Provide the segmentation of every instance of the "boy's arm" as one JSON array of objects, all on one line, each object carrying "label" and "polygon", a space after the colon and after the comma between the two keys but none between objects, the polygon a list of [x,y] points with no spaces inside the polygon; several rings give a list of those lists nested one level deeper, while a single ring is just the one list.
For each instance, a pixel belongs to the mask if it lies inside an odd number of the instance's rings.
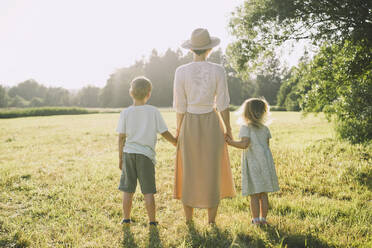
[{"label": "boy's arm", "polygon": [[177,144],[177,139],[168,131],[164,131],[166,132],[161,133],[162,137],[163,137],[168,141],[174,145],[176,146]]},{"label": "boy's arm", "polygon": [[123,148],[125,144],[126,138],[126,134],[121,133],[119,134],[118,143],[119,159],[119,169],[122,170],[123,156]]},{"label": "boy's arm", "polygon": [[240,141],[237,141],[227,138],[227,143],[232,146],[236,148],[243,149],[245,149],[249,147],[250,143],[250,138],[246,137],[242,137]]}]

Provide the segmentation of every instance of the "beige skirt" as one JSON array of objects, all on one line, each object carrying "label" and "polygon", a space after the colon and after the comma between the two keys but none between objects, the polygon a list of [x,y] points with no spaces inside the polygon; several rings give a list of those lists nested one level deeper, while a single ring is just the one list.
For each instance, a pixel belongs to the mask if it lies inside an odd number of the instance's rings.
[{"label": "beige skirt", "polygon": [[191,207],[202,208],[209,208],[217,206],[222,198],[235,196],[235,190],[229,160],[227,145],[224,139],[223,126],[217,113],[215,111],[205,114],[196,114],[186,113],[181,128],[177,147],[175,171],[175,175],[174,198],[181,199],[184,204]]}]

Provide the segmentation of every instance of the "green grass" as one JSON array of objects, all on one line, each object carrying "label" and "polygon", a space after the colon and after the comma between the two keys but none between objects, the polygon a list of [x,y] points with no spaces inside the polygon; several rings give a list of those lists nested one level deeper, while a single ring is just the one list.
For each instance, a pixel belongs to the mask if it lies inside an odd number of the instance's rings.
[{"label": "green grass", "polygon": [[62,115],[68,115],[89,114],[96,113],[99,111],[92,109],[90,110],[82,108],[74,107],[38,107],[36,108],[26,108],[6,109],[0,110],[0,118],[15,118],[20,117],[41,116]]},{"label": "green grass", "polygon": [[[100,114],[42,117],[34,117],[0,120],[0,247],[286,247],[371,247],[372,199],[371,146],[352,145],[336,140],[330,124],[320,117],[311,116],[302,118],[300,113],[286,112],[274,112],[274,123],[270,126],[273,137],[271,145],[277,169],[281,191],[269,196],[270,208],[268,219],[272,224],[267,228],[258,228],[250,225],[249,199],[241,196],[240,150],[230,147],[231,164],[238,194],[235,198],[222,200],[216,227],[209,227],[205,210],[195,209],[195,226],[185,226],[181,202],[172,199],[174,172],[174,161],[175,149],[160,136],[157,146],[157,215],[160,225],[158,229],[148,229],[142,194],[136,194],[133,205],[133,217],[136,222],[130,229],[121,227],[121,195],[117,188],[120,175],[117,158],[117,137],[115,130],[119,114]],[[175,114],[168,110],[161,111],[171,131],[175,131]],[[233,129],[236,137],[239,128],[235,125]]]}]

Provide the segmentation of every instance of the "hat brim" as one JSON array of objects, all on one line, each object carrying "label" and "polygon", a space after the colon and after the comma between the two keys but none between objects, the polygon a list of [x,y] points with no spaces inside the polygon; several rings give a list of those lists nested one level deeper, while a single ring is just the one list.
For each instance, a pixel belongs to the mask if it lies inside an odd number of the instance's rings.
[{"label": "hat brim", "polygon": [[181,47],[186,49],[197,50],[203,50],[207,49],[212,48],[220,44],[220,39],[216,37],[212,37],[212,35],[210,38],[211,42],[207,45],[200,47],[196,47],[191,44],[190,40],[188,40],[183,43],[182,43]]}]

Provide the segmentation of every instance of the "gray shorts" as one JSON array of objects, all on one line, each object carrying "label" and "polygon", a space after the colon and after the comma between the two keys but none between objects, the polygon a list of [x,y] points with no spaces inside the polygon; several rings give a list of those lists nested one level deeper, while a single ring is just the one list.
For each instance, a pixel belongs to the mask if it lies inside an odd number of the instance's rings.
[{"label": "gray shorts", "polygon": [[122,172],[118,189],[124,192],[130,193],[134,193],[136,190],[137,182],[137,178],[141,188],[141,192],[144,194],[152,194],[156,193],[155,176],[155,167],[151,159],[146,156],[141,154],[129,153],[123,153],[123,163]]}]

